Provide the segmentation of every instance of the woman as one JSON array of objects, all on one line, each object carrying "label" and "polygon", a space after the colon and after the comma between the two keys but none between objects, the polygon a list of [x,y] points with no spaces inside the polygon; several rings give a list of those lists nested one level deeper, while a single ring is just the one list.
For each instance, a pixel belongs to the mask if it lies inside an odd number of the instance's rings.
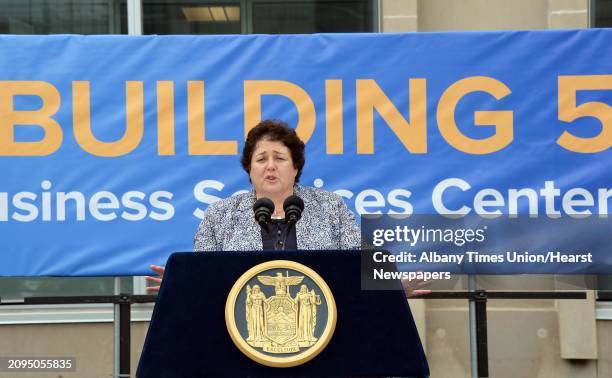
[{"label": "woman", "polygon": [[[304,187],[297,185],[304,165],[304,145],[293,129],[283,122],[267,120],[260,123],[250,131],[244,145],[241,163],[248,175],[253,187],[253,191],[228,198],[210,205],[203,218],[194,240],[194,251],[273,250],[277,231],[283,232],[287,225],[284,221],[283,203],[287,197],[295,194],[305,202],[301,218],[288,236],[286,249],[314,250],[337,249],[358,249],[361,242],[360,231],[352,214],[338,195],[318,189]],[[254,217],[253,206],[256,200],[262,198],[268,198],[273,201],[275,208],[269,232],[263,232]]]},{"label": "woman", "polygon": [[[241,194],[216,202],[208,207],[196,233],[194,243],[194,251],[274,250],[276,234],[285,233],[287,226],[284,217],[283,203],[288,196],[296,195],[304,201],[304,208],[301,219],[290,229],[285,242],[285,249],[315,250],[358,249],[361,244],[360,232],[354,217],[339,195],[319,189],[297,185],[305,163],[304,152],[304,144],[291,127],[280,121],[264,120],[248,133],[242,153],[241,163],[253,187],[253,192]],[[253,206],[256,200],[262,198],[269,198],[276,205],[268,233],[263,231],[254,219]],[[156,273],[163,275],[163,267],[151,266]],[[160,283],[162,278],[147,277],[149,281]],[[148,290],[157,290],[157,286]]]}]

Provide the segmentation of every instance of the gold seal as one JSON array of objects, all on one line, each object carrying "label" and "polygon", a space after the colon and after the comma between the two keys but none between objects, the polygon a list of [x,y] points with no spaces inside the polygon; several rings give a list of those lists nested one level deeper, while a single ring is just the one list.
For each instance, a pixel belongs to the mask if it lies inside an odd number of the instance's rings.
[{"label": "gold seal", "polygon": [[275,260],[256,265],[244,273],[233,286],[227,298],[225,313],[227,329],[235,345],[248,357],[261,364],[273,367],[290,367],[302,364],[314,358],[327,346],[334,332],[337,318],[336,305],[331,291],[325,282],[315,271],[304,265],[289,260]]}]

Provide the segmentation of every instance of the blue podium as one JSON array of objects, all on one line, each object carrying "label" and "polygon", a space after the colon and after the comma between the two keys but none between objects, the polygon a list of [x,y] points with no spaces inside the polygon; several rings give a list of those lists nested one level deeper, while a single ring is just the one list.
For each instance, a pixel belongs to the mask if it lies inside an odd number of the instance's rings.
[{"label": "blue podium", "polygon": [[[367,291],[361,289],[361,259],[359,251],[267,251],[263,252],[228,252],[174,253],[168,260],[163,282],[156,302],[137,372],[138,377],[387,377],[425,377],[429,375],[429,367],[408,305],[399,280],[397,290],[383,291]],[[337,318],[333,335],[325,348],[309,361],[297,366],[279,368],[263,365],[246,356],[233,341],[226,325],[225,311],[229,293],[239,278],[255,265],[277,260],[288,260],[307,266],[323,278],[333,294],[337,311]]]}]

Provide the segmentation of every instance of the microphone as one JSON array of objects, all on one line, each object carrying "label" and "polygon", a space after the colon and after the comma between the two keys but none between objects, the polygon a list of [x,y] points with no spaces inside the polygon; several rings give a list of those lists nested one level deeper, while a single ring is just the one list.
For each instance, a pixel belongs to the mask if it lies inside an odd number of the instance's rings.
[{"label": "microphone", "polygon": [[291,225],[296,223],[301,218],[302,212],[304,208],[304,203],[302,199],[295,195],[293,195],[286,198],[283,204],[283,208],[285,213],[285,218],[287,222]]},{"label": "microphone", "polygon": [[[287,237],[291,230],[297,222],[301,217],[304,207],[304,203],[302,199],[295,195],[291,195],[284,200],[283,207],[285,214],[285,219],[288,225],[283,234],[277,236],[277,240],[275,244],[275,249],[286,250],[286,241]],[[279,241],[278,237],[283,237]]]},{"label": "microphone", "polygon": [[275,207],[273,201],[268,198],[259,198],[253,206],[254,215],[256,220],[263,229],[268,233],[268,223],[274,211]]}]

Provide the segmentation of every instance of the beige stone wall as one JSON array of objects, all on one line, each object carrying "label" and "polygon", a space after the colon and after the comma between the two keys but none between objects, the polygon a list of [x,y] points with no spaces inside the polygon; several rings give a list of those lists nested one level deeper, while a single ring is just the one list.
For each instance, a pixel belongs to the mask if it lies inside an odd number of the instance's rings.
[{"label": "beige stone wall", "polygon": [[597,321],[597,336],[598,350],[597,373],[597,377],[612,377],[612,321]]},{"label": "beige stone wall", "polygon": [[[12,378],[16,377],[25,378],[63,377],[67,378],[98,377],[111,377],[113,372],[113,323],[81,323],[77,324],[43,324],[21,325],[0,325],[0,357],[76,357],[77,372],[65,372],[45,373],[39,372],[25,373],[0,373],[0,378]],[[148,327],[148,322],[133,322],[131,329],[131,360],[132,376],[134,376]]]},{"label": "beige stone wall", "polygon": [[418,31],[418,26],[417,22],[418,18],[418,13],[417,0],[382,0],[380,5],[382,13],[381,18],[381,30],[385,32],[411,32]]},{"label": "beige stone wall", "polygon": [[[488,303],[487,320],[488,318],[489,370],[491,377],[509,378],[526,377],[532,378],[587,377],[610,376],[612,361],[612,336],[612,322],[606,320],[598,322],[599,359],[562,359],[556,301],[492,300]],[[431,377],[470,377],[468,310],[467,302],[462,300],[428,300],[426,307],[426,332],[427,354],[431,370]],[[447,375],[450,370],[453,374]]]},{"label": "beige stone wall", "polygon": [[462,0],[458,1],[446,0],[420,0],[418,4],[419,10],[418,25],[419,31],[481,30],[535,29],[547,29],[546,19],[547,7],[547,1],[538,0]]},{"label": "beige stone wall", "polygon": [[581,28],[589,27],[589,2],[586,0],[548,0],[548,25],[550,29]]},{"label": "beige stone wall", "polygon": [[441,31],[474,30],[508,30],[574,28],[584,28],[589,26],[589,0],[381,0],[381,31],[386,32]]}]

